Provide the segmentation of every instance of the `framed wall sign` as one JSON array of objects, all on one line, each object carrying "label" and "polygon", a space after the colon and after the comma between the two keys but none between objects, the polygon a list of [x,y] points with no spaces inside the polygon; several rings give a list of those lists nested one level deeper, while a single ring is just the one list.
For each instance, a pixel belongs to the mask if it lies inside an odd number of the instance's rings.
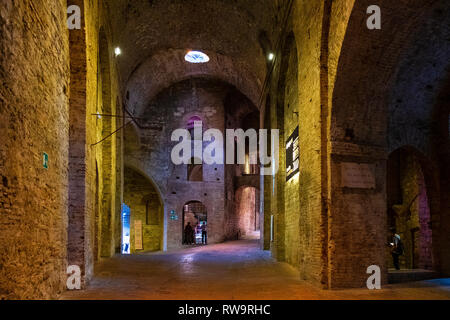
[{"label": "framed wall sign", "polygon": [[299,158],[300,154],[299,143],[299,127],[297,127],[289,138],[286,143],[286,181],[289,181],[293,177],[299,172]]},{"label": "framed wall sign", "polygon": [[178,216],[175,211],[176,210],[171,210],[170,215],[170,219],[173,221],[178,221]]},{"label": "framed wall sign", "polygon": [[49,167],[48,163],[49,161],[49,157],[47,153],[43,153],[43,167],[44,169],[48,169]]}]

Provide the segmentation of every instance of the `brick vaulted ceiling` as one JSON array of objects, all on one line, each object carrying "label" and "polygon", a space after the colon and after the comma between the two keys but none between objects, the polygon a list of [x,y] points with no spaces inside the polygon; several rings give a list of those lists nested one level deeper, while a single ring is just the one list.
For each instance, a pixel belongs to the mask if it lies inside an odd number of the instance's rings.
[{"label": "brick vaulted ceiling", "polygon": [[[193,76],[219,78],[235,86],[255,102],[264,81],[267,71],[267,60],[260,39],[261,32],[265,32],[269,43],[275,42],[271,37],[276,31],[274,26],[280,25],[284,2],[276,0],[110,0],[107,4],[112,23],[113,45],[121,47],[123,53],[118,60],[119,68],[124,87],[132,93],[131,109],[138,114],[144,105],[160,91],[173,83]],[[211,58],[211,62],[206,66],[189,66],[183,60],[185,52],[191,49],[205,51]]]}]

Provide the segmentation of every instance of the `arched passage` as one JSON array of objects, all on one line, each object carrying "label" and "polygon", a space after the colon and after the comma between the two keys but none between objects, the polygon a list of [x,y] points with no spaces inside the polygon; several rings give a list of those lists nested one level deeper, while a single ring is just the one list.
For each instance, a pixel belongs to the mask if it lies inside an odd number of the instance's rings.
[{"label": "arched passage", "polygon": [[134,106],[131,111],[140,117],[145,111],[145,102],[153,100],[159,93],[173,84],[178,83],[194,78],[202,78],[217,81],[221,81],[229,84],[237,88],[256,105],[260,89],[257,78],[246,66],[229,57],[212,52],[206,52],[211,59],[210,63],[203,65],[201,69],[186,63],[183,58],[185,54],[185,50],[171,50],[157,52],[146,60],[142,62],[130,77],[127,83],[127,89],[130,93],[130,105]]},{"label": "arched passage", "polygon": [[260,239],[260,210],[259,206],[260,202],[259,200],[260,194],[259,189],[251,186],[241,186],[236,190],[235,195],[235,202],[236,218],[238,221],[238,233],[240,239]]},{"label": "arched passage", "polygon": [[[146,176],[142,173],[135,170],[130,167],[126,166],[124,170],[124,205],[122,211],[122,216],[129,216],[129,222],[125,221],[123,229],[125,231],[122,238],[126,241],[128,236],[130,243],[129,245],[131,254],[138,252],[160,251],[164,249],[164,206],[159,193],[153,182]],[[122,247],[122,253],[126,248],[126,242]],[[129,235],[126,234],[127,224],[129,227]]]},{"label": "arched passage", "polygon": [[[388,227],[386,217],[387,180],[386,168],[389,152],[406,145],[411,145],[432,160],[436,157],[429,151],[434,144],[430,135],[432,124],[431,117],[434,97],[448,66],[449,46],[444,39],[448,38],[448,27],[441,23],[448,20],[448,5],[443,1],[424,1],[414,0],[407,3],[383,1],[379,4],[384,12],[389,11],[385,16],[381,32],[376,32],[360,27],[366,23],[368,1],[356,1],[350,16],[342,46],[335,81],[331,98],[332,104],[329,127],[328,185],[331,189],[328,194],[327,259],[328,287],[336,287],[352,285],[364,286],[366,279],[365,272],[368,266],[377,263],[383,271],[383,282],[387,281],[388,268],[387,261],[386,231]],[[360,185],[344,182],[342,178],[351,175],[351,168],[364,171],[373,178],[371,183]],[[428,194],[431,212],[440,200]],[[395,20],[398,16],[415,23],[400,24]],[[432,236],[434,240],[440,226],[434,224]],[[424,172],[424,179],[435,178],[436,171],[431,175]],[[357,243],[365,243],[364,248],[359,248]],[[357,255],[359,264],[353,263]],[[431,187],[427,182],[427,192]],[[347,255],[353,252],[352,259]],[[427,170],[423,165],[422,170]]]},{"label": "arched passage", "polygon": [[185,245],[197,245],[202,244],[206,245],[208,237],[208,226],[208,216],[207,209],[203,203],[199,201],[190,201],[183,206],[182,228],[182,243]]},{"label": "arched passage", "polygon": [[[387,167],[387,199],[388,227],[396,230],[397,234],[401,237],[404,247],[404,253],[400,258],[400,268],[405,269],[417,269],[432,270],[434,265],[433,248],[433,220],[436,220],[437,212],[432,212],[431,199],[436,196],[436,189],[429,185],[433,182],[432,177],[427,177],[430,173],[429,167],[430,163],[418,152],[414,148],[408,147],[403,147],[393,152],[389,157]],[[392,260],[389,256],[388,266],[392,268]]]}]

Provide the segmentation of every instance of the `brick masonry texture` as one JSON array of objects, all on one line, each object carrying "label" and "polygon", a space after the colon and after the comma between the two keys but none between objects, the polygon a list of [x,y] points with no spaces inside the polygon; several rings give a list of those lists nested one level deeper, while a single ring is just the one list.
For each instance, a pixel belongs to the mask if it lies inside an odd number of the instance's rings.
[{"label": "brick masonry texture", "polygon": [[[388,259],[385,243],[388,236],[385,180],[387,154],[402,146],[413,146],[430,157],[441,160],[447,156],[436,154],[431,139],[435,139],[435,145],[444,145],[441,136],[447,137],[448,126],[442,126],[439,132],[433,132],[428,126],[438,110],[443,111],[441,98],[447,76],[442,68],[433,72],[425,79],[428,70],[447,64],[437,62],[448,55],[448,42],[433,41],[437,46],[431,49],[424,39],[436,38],[436,32],[431,33],[431,24],[438,25],[448,11],[443,2],[437,1],[428,4],[413,2],[408,8],[383,1],[380,5],[383,11],[383,31],[370,32],[365,28],[366,10],[371,3],[367,1],[329,1],[317,2],[295,1],[287,32],[283,35],[282,58],[277,61],[270,91],[270,102],[264,112],[270,114],[272,128],[285,129],[279,143],[284,144],[296,124],[300,126],[300,146],[301,152],[299,198],[292,189],[293,181],[286,183],[283,171],[277,174],[275,192],[272,196],[273,183],[270,178],[265,178],[265,198],[264,212],[266,228],[270,226],[270,215],[275,214],[275,238],[272,247],[273,256],[299,266],[302,276],[326,288],[364,286],[366,268],[373,264],[381,265],[383,272],[383,281],[386,281]],[[426,166],[425,179],[428,194],[421,193],[421,208],[430,207],[433,230],[433,268],[444,271],[448,265],[442,261],[449,255],[439,243],[448,243],[444,225],[436,216],[441,209],[440,219],[447,219],[447,196],[439,198],[438,181],[447,181],[445,169],[437,178],[439,164],[425,159]],[[376,189],[371,191],[341,188],[341,162],[375,163]],[[289,98],[285,88],[292,84],[291,70],[292,37],[296,42],[298,61],[298,94],[294,94],[297,98],[298,123],[291,123],[297,116],[286,113]],[[402,26],[406,30],[420,27],[420,33],[412,40],[410,31],[392,31],[399,16],[412,23]],[[417,96],[428,108],[401,105],[410,100],[410,96]],[[448,30],[442,25],[438,39]],[[412,12],[422,12],[422,16],[412,18]],[[397,71],[395,64],[404,65],[404,70]],[[300,233],[292,232],[298,223],[300,227]],[[434,56],[426,50],[443,52]],[[280,168],[285,168],[283,153]],[[271,234],[267,229],[263,234],[267,237]],[[388,113],[388,99],[392,107]],[[412,178],[416,173],[411,172],[408,176]],[[448,104],[443,114],[448,114]],[[354,79],[366,79],[360,83]]]},{"label": "brick masonry texture", "polygon": [[[125,176],[124,203],[129,206],[131,211],[130,231],[130,239],[131,253],[140,252],[144,252],[159,251],[163,249],[163,243],[164,209],[157,191],[150,181],[139,173],[128,168],[125,168]],[[135,229],[133,228],[136,220],[142,221],[142,234],[143,250],[137,250],[135,246]]]},{"label": "brick masonry texture", "polygon": [[[69,52],[68,33],[65,24],[65,1],[2,1],[0,9],[0,161],[0,175],[2,180],[0,202],[0,298],[49,298],[64,289],[67,248],[67,231],[69,122]],[[48,170],[43,167],[43,153],[49,156]]]},{"label": "brick masonry texture", "polygon": [[[234,206],[234,178],[237,166],[211,165],[202,165],[203,177],[202,181],[188,181],[188,165],[175,166],[171,160],[171,150],[178,142],[171,142],[172,132],[177,129],[188,128],[189,120],[196,116],[203,121],[203,132],[212,127],[225,133],[225,118],[227,97],[231,95],[235,98],[235,90],[221,82],[215,82],[193,79],[177,83],[162,92],[150,102],[145,112],[141,117],[149,120],[142,124],[142,129],[132,132],[125,137],[125,141],[138,140],[139,148],[130,149],[125,155],[125,165],[144,173],[157,187],[160,197],[164,199],[165,211],[165,218],[167,222],[167,233],[166,248],[170,250],[182,247],[183,214],[184,206],[190,201],[199,201],[206,207],[208,220],[208,243],[215,243],[230,239],[236,239],[240,221],[238,217],[241,209]],[[178,220],[169,219],[172,211],[176,213]],[[227,172],[231,173],[230,178],[226,180]],[[238,116],[237,124],[242,119]],[[208,144],[203,142],[204,147]]]},{"label": "brick masonry texture", "polygon": [[[380,265],[383,283],[387,282],[391,259],[387,245],[389,227],[396,226],[408,248],[401,265],[433,270],[443,276],[450,276],[450,144],[449,140],[450,44],[450,6],[447,0],[377,1],[382,10],[382,30],[366,29],[368,0],[294,0],[288,15],[288,0],[191,1],[65,0],[2,0],[0,8],[0,265],[0,299],[56,298],[65,288],[67,265],[80,265],[84,287],[90,283],[97,263],[121,252],[121,207],[124,202],[131,208],[132,252],[141,252],[134,247],[134,221],[143,221],[143,252],[182,249],[183,208],[190,201],[202,202],[207,211],[210,244],[236,239],[261,229],[260,246],[278,260],[287,262],[299,269],[301,278],[324,289],[365,287],[367,266]],[[200,181],[189,181],[188,166],[174,166],[170,159],[172,130],[186,127],[193,116],[203,119],[205,129],[265,128],[280,129],[280,171],[274,176],[259,177],[258,168],[241,165],[202,165]],[[375,178],[375,188],[351,188],[342,184],[344,163],[369,164]],[[286,140],[299,127],[300,173],[286,182]],[[79,5],[82,13],[82,30],[66,30],[67,5]],[[194,65],[184,62],[185,51],[195,48],[203,50],[212,58],[209,64]],[[43,167],[44,152],[49,158],[48,169]],[[122,55],[114,56],[115,46],[122,48]],[[266,59],[273,52],[275,60]],[[172,210],[179,218],[172,220]]]}]

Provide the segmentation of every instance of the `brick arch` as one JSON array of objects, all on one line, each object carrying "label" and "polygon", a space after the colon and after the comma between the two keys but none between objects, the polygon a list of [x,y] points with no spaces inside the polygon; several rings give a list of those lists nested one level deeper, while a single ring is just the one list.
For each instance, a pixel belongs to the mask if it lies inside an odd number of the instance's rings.
[{"label": "brick arch", "polygon": [[427,190],[432,187],[431,207],[433,223],[433,243],[438,245],[433,245],[434,268],[443,275],[450,275],[450,257],[446,252],[444,248],[450,245],[449,229],[450,225],[449,197],[450,189],[449,185],[450,177],[448,166],[450,159],[449,121],[450,63],[450,30],[444,21],[450,21],[450,9],[447,4],[437,1],[427,20],[415,37],[414,46],[406,53],[395,77],[395,84],[390,92],[388,103],[389,110],[388,143],[388,150],[391,151],[403,145],[408,145],[421,155],[422,163],[427,186]]},{"label": "brick arch", "polygon": [[[392,151],[404,145],[411,145],[430,157],[433,153],[433,144],[431,140],[442,135],[448,137],[448,104],[446,111],[444,105],[439,103],[439,99],[447,99],[446,94],[450,88],[450,35],[450,29],[446,22],[450,20],[450,8],[447,3],[441,5],[441,1],[437,1],[432,11],[427,15],[427,19],[414,36],[413,43],[404,55],[395,75],[394,85],[389,92],[388,109],[389,113],[388,136],[388,150]],[[439,132],[435,129],[441,127]]]},{"label": "brick arch", "polygon": [[173,84],[192,78],[203,78],[220,80],[234,86],[252,101],[254,105],[258,105],[259,97],[262,84],[254,74],[247,68],[245,64],[230,57],[222,55],[217,53],[205,51],[210,58],[210,62],[205,64],[190,64],[184,61],[186,50],[176,49],[159,51],[138,66],[128,80],[126,87],[130,97],[128,104],[131,111],[138,115],[143,113],[148,102],[152,100],[159,93]]},{"label": "brick arch", "polygon": [[[205,215],[206,221],[208,221],[208,209],[206,205],[201,201],[197,200],[189,200],[183,204],[182,211],[182,225],[181,223],[182,231],[181,229],[182,235],[182,244],[186,244],[190,241],[185,237],[187,236],[185,233],[185,228],[188,222],[191,222],[191,226],[195,231],[195,227],[194,223],[196,222],[194,216],[191,215],[187,217],[186,215],[187,213],[185,210],[186,206],[193,205],[197,205],[197,209],[200,208],[204,210],[202,213]],[[194,243],[195,245],[196,241],[194,238]]]},{"label": "brick arch", "polygon": [[159,200],[160,200],[161,204],[165,203],[161,189],[157,182],[154,179],[154,178],[139,166],[129,161],[128,161],[124,163],[124,168],[128,168],[128,169],[136,172],[142,176],[146,178],[145,179],[149,181],[153,187],[157,192]]},{"label": "brick arch", "polygon": [[[433,0],[415,0],[404,2],[383,0],[378,3],[382,11],[382,30],[370,30],[366,29],[367,8],[374,3],[365,0],[355,2],[348,22],[339,57],[334,87],[330,97],[332,101],[329,118],[330,123],[327,129],[330,145],[327,162],[329,166],[328,184],[331,188],[328,197],[329,207],[328,214],[328,259],[329,287],[364,286],[366,278],[364,274],[367,267],[375,262],[383,269],[383,281],[387,280],[387,265],[383,262],[385,253],[384,239],[386,201],[385,196],[386,180],[386,161],[389,148],[388,141],[389,100],[391,93],[391,88],[395,88],[399,68],[410,50],[415,49],[412,45],[436,6],[445,2]],[[375,189],[347,190],[341,187],[342,162],[365,163],[371,164],[376,180]],[[349,250],[344,231],[349,230],[354,243],[365,243],[364,248],[359,249],[360,266],[354,265],[346,255]],[[405,22],[399,25],[398,16]],[[348,219],[348,214],[352,214],[352,219]],[[347,205],[352,201],[352,206]]]},{"label": "brick arch", "polygon": [[[421,225],[420,228],[421,235],[424,231],[428,238],[430,254],[429,260],[424,267],[422,264],[421,268],[440,270],[439,240],[440,236],[440,205],[439,182],[436,166],[430,158],[413,146],[406,145],[401,147],[390,153],[387,164],[387,205],[388,227],[397,227],[394,222],[398,222],[404,214],[408,214],[413,206],[417,201],[419,220],[427,220],[429,225]],[[405,186],[412,188],[419,188],[413,191],[418,193],[404,198]],[[414,180],[409,182],[401,181],[401,178],[405,179],[405,174]],[[409,245],[411,241],[409,234],[405,234]],[[388,230],[386,229],[386,237],[390,236]],[[410,172],[404,172],[404,170],[410,170]],[[423,264],[423,261],[418,260]]]},{"label": "brick arch", "polygon": [[[143,251],[160,251],[164,249],[165,227],[164,203],[160,193],[152,179],[142,171],[127,165],[124,168],[124,194],[123,201],[131,210],[131,221],[141,220],[143,228]],[[131,249],[132,253],[138,251],[132,244]],[[134,236],[133,228],[130,233],[132,239]]]},{"label": "brick arch", "polygon": [[236,179],[235,186],[235,191],[239,190],[240,188],[247,187],[252,187],[258,190],[260,190],[260,180],[258,175],[257,179],[256,180],[254,176],[245,176],[243,177],[239,177],[239,179]]},{"label": "brick arch", "polygon": [[260,220],[259,218],[260,212],[259,208],[260,204],[259,198],[260,194],[259,192],[259,188],[252,185],[243,185],[235,190],[235,217],[237,221],[236,225],[238,234],[238,238],[244,237],[252,232],[260,230]]},{"label": "brick arch", "polygon": [[[331,117],[331,137],[333,141],[341,141],[345,139],[346,129],[352,129],[355,135],[355,139],[363,142],[386,147],[388,103],[389,88],[394,87],[399,65],[407,52],[418,31],[428,18],[431,11],[439,1],[433,0],[414,0],[407,3],[395,2],[384,0],[378,5],[382,8],[383,17],[382,30],[369,30],[365,27],[367,16],[366,11],[371,1],[356,1],[349,20],[340,55],[332,99],[333,105]],[[397,19],[398,15],[409,22],[399,25]]]}]

